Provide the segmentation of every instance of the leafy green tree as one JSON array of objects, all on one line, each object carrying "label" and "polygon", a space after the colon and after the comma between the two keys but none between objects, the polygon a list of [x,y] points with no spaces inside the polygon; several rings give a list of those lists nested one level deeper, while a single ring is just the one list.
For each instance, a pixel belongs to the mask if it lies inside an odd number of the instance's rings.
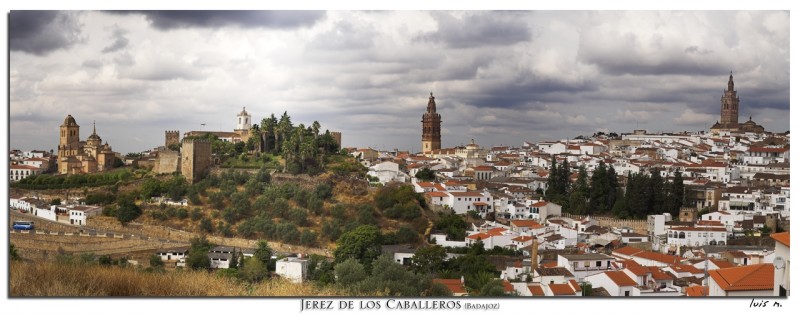
[{"label": "leafy green tree", "polygon": [[344,287],[351,287],[362,281],[367,277],[367,273],[363,265],[355,258],[351,257],[339,263],[334,266],[334,271],[336,283]]},{"label": "leafy green tree", "polygon": [[601,161],[591,177],[591,181],[589,209],[589,213],[600,212],[604,212],[609,210],[612,206],[607,205],[608,201],[607,194],[609,194],[610,190],[608,186],[608,177],[605,163]]},{"label": "leafy green tree", "polygon": [[205,235],[198,238],[194,238],[190,239],[190,246],[186,260],[186,265],[193,270],[206,269],[210,267],[210,260],[208,256],[208,252],[214,246],[206,239]]},{"label": "leafy green tree", "polygon": [[683,206],[684,202],[685,194],[682,173],[676,169],[674,173],[673,180],[670,186],[668,197],[668,210],[673,216],[677,216],[681,207]]},{"label": "leafy green tree", "polygon": [[231,259],[229,264],[229,268],[232,269],[238,269],[239,262],[238,261],[238,254],[236,253],[236,249],[234,246],[234,248],[231,255]]},{"label": "leafy green tree", "polygon": [[265,264],[260,260],[254,257],[253,258],[245,259],[241,270],[239,274],[243,279],[252,283],[257,283],[264,279],[268,276],[268,271]]},{"label": "leafy green tree", "polygon": [[434,222],[434,229],[437,230],[444,231],[447,235],[448,240],[462,240],[466,237],[466,233],[467,223],[461,216],[452,213],[443,216]]},{"label": "leafy green tree", "polygon": [[429,168],[425,167],[415,173],[414,177],[422,181],[431,181],[435,180],[435,172]]},{"label": "leafy green tree", "polygon": [[271,261],[273,261],[272,256],[274,252],[265,240],[259,240],[257,244],[256,251],[255,249],[253,258],[262,262],[265,267],[269,267],[275,264]]},{"label": "leafy green tree", "polygon": [[334,252],[335,261],[340,263],[350,258],[354,259],[369,269],[371,262],[381,254],[382,236],[380,231],[377,227],[369,225],[362,225],[353,230],[342,234],[337,241],[337,247]]},{"label": "leafy green tree", "polygon": [[142,213],[141,208],[137,205],[132,197],[128,195],[120,195],[117,202],[116,217],[120,223],[125,224],[139,217]]},{"label": "leafy green tree", "polygon": [[396,263],[391,255],[386,254],[380,256],[374,261],[371,275],[359,284],[359,288],[362,293],[371,293],[380,292],[390,296],[418,296],[430,287],[430,280],[422,276],[416,274],[406,269],[398,263]]},{"label": "leafy green tree", "polygon": [[163,268],[165,265],[160,256],[153,254],[155,255],[151,255],[150,260],[150,266],[156,268]]},{"label": "leafy green tree", "polygon": [[431,274],[437,272],[442,268],[447,257],[446,251],[443,247],[436,245],[431,246],[422,247],[417,250],[411,260],[414,272]]},{"label": "leafy green tree", "polygon": [[584,166],[579,167],[578,177],[572,191],[570,195],[570,200],[569,204],[574,214],[587,214],[589,210],[588,199],[589,199],[590,189],[588,181],[588,175]]},{"label": "leafy green tree", "polygon": [[490,296],[494,297],[501,296],[509,296],[505,292],[502,281],[497,279],[493,279],[485,283],[485,285],[481,287],[478,296]]}]

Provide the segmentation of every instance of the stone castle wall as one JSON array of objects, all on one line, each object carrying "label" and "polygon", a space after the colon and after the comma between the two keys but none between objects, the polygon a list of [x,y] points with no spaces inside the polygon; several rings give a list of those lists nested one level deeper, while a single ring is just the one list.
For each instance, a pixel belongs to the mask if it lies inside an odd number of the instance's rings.
[{"label": "stone castle wall", "polygon": [[181,174],[191,183],[197,182],[205,176],[212,164],[211,155],[211,142],[204,139],[184,139],[182,144],[181,153]]},{"label": "stone castle wall", "polygon": [[158,174],[170,174],[175,172],[180,171],[180,153],[176,151],[171,151],[168,150],[159,152],[158,157],[155,162],[153,170],[155,172]]},{"label": "stone castle wall", "polygon": [[[648,233],[648,225],[647,220],[642,220],[620,219],[608,217],[604,217],[590,216],[590,218],[597,221],[599,226],[622,228],[623,227],[627,227],[631,228],[635,232],[640,234],[647,235]],[[585,216],[568,214],[569,213],[565,213],[561,216],[566,217],[573,219],[578,219],[585,218]]]}]

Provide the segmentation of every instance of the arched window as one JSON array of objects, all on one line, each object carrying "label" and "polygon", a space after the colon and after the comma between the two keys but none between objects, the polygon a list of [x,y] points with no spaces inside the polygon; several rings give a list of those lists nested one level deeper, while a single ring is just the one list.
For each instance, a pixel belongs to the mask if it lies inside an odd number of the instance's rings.
[{"label": "arched window", "polygon": [[685,234],[684,232],[680,232],[679,235],[679,237],[677,238],[683,239],[685,238]]}]

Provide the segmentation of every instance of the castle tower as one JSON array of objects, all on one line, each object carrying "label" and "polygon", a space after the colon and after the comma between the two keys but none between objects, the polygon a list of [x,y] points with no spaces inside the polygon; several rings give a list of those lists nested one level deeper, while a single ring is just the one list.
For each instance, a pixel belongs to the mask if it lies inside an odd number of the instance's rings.
[{"label": "castle tower", "polygon": [[211,166],[211,152],[211,142],[205,139],[184,139],[182,143],[181,152],[180,170],[183,176],[191,183],[198,181],[205,176]]},{"label": "castle tower", "polygon": [[738,120],[739,98],[735,89],[734,91],[734,84],[732,74],[731,72],[728,83],[727,88],[723,93],[721,100],[721,113],[720,122],[723,126],[733,130],[738,130]]},{"label": "castle tower", "polygon": [[175,130],[176,131],[171,131],[167,130],[169,131],[165,131],[165,147],[169,148],[172,145],[176,145],[180,144],[180,140],[179,131]]},{"label": "castle tower", "polygon": [[77,155],[80,147],[79,132],[80,127],[72,116],[68,115],[65,119],[63,124],[60,127],[60,137],[58,149],[58,158]]},{"label": "castle tower", "polygon": [[330,133],[334,140],[341,149],[342,146],[341,139],[342,135],[341,132],[330,132]]},{"label": "castle tower", "polygon": [[423,153],[441,149],[441,115],[436,112],[436,106],[435,99],[431,91],[426,113],[423,114],[422,121],[422,145],[421,150]]}]

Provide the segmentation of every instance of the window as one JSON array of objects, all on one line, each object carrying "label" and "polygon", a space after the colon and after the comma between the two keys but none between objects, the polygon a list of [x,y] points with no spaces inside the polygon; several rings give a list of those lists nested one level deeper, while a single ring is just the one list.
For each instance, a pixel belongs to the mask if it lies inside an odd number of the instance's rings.
[{"label": "window", "polygon": [[630,296],[630,291],[625,291],[624,294],[625,297]]},{"label": "window", "polygon": [[596,261],[596,267],[601,267],[602,263],[601,261]]}]

